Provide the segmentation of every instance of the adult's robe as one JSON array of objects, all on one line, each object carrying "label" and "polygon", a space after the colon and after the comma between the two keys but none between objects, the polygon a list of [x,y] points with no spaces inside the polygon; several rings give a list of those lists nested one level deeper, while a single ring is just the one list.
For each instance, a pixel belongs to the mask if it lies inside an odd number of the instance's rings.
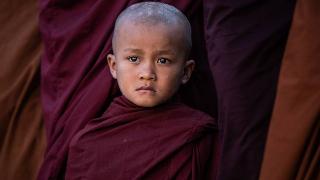
[{"label": "adult's robe", "polygon": [[1,174],[0,179],[5,180],[24,180],[35,179],[43,158],[46,142],[40,97],[40,57],[42,50],[40,35],[38,30],[37,7],[37,0],[13,0],[11,1],[1,1],[0,6],[0,62],[1,60],[0,69],[0,166]]},{"label": "adult's robe", "polygon": [[275,97],[277,83],[283,52],[285,47],[290,26],[295,2],[294,0],[287,0],[283,1],[273,0],[262,1],[258,0],[204,0],[205,23],[206,43],[208,51],[208,60],[214,79],[217,92],[218,104],[218,123],[222,142],[221,149],[221,154],[220,167],[218,179],[223,180],[232,180],[237,179],[254,180],[258,179],[267,134]]},{"label": "adult's robe", "polygon": [[216,162],[218,146],[217,145],[217,129],[212,118],[208,115],[200,111],[191,108],[177,101],[171,101],[153,108],[145,108],[137,106],[129,101],[123,96],[116,98],[102,117],[91,121],[80,131],[75,135],[70,144],[66,175],[66,179],[88,179],[101,180],[106,178],[111,179],[182,179],[180,180],[192,179],[197,180],[212,179],[217,169]]},{"label": "adult's robe", "polygon": [[320,178],[320,72],[320,39],[319,35],[320,15],[320,1],[316,0],[298,0],[295,10],[294,17],[281,69],[280,77],[277,92],[277,97],[269,129],[268,138],[265,150],[263,162],[260,175],[260,180],[319,180]]}]

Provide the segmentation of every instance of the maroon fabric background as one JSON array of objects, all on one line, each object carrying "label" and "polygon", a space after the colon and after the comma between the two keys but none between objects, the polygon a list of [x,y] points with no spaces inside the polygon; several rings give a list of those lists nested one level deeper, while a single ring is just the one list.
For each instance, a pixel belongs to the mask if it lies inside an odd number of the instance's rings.
[{"label": "maroon fabric background", "polygon": [[[267,129],[274,99],[279,69],[295,1],[278,1],[274,0],[265,2],[255,0],[231,1],[203,1],[180,0],[176,1],[163,1],[176,6],[188,15],[193,26],[194,42],[193,56],[198,64],[195,74],[187,88],[182,89],[181,93],[184,101],[188,104],[218,117],[222,142],[222,155],[219,174],[219,179],[257,179],[259,172]],[[129,5],[137,1],[122,0],[118,1],[88,1],[40,0],[40,26],[45,48],[41,65],[41,83],[42,100],[48,140],[48,145],[44,162],[41,170],[40,177],[45,178],[51,177],[55,179],[64,172],[68,146],[71,137],[78,131],[92,118],[99,117],[118,92],[117,88],[106,67],[106,54],[110,52],[112,31],[114,21],[119,12]],[[219,97],[217,107],[215,98]],[[217,97],[214,85],[217,87]]]},{"label": "maroon fabric background", "polygon": [[[194,2],[179,0],[166,2],[176,4],[187,13],[193,24],[195,45],[194,52],[198,65],[197,73],[193,81],[185,94],[188,103],[214,115],[216,110],[213,85],[213,77],[208,75],[209,63],[218,85],[219,101],[219,123],[224,132],[225,142],[230,142],[231,147],[225,143],[222,163],[220,179],[237,178],[250,179],[255,178],[259,168],[261,149],[263,142],[266,126],[270,108],[266,108],[265,120],[259,120],[260,109],[255,106],[267,101],[263,94],[271,97],[274,92],[255,88],[255,92],[248,91],[252,82],[260,82],[261,78],[248,78],[244,83],[245,77],[270,76],[272,62],[255,60],[283,54],[278,50],[284,45],[275,45],[277,33],[285,39],[286,28],[275,31],[282,24],[288,27],[286,20],[290,19],[290,10],[295,1],[266,1],[240,0],[236,1],[204,0],[205,15],[202,16],[201,1]],[[115,93],[113,82],[104,68],[105,63],[104,56],[109,49],[113,21],[119,11],[134,1],[111,1],[105,2],[40,0],[41,26],[46,49],[42,59],[42,87],[43,106],[46,112],[45,119],[50,142],[46,162],[55,162],[54,166],[63,165],[65,147],[68,142],[68,133],[63,129],[71,129],[75,131],[81,127],[92,117],[100,116]],[[2,179],[35,179],[45,144],[39,99],[39,72],[40,40],[38,34],[36,1],[6,0],[0,2],[1,11],[0,16],[1,61],[0,70],[0,109],[0,166]],[[260,179],[290,179],[294,176],[298,179],[317,178],[319,153],[318,148],[319,124],[313,124],[319,121],[319,111],[316,100],[318,87],[309,88],[303,83],[289,87],[285,82],[292,82],[293,76],[301,82],[307,81],[317,85],[319,61],[315,55],[319,52],[318,24],[319,0],[301,1],[297,3],[295,19],[287,50],[279,83],[279,91],[270,130]],[[224,93],[228,88],[221,88],[229,85],[238,87],[237,82],[244,84],[231,99],[230,93]],[[251,118],[240,118],[232,112],[238,108],[246,109]],[[254,101],[251,95],[261,92],[258,100]],[[225,52],[235,57],[225,61]],[[233,104],[239,103],[239,99],[245,102],[235,109]],[[283,135],[288,129],[288,122],[296,121],[290,125],[290,133]],[[261,66],[267,62],[271,63],[269,67],[255,68]],[[49,159],[55,157],[52,153],[57,153],[58,160]],[[255,44],[260,45],[252,49],[248,47]],[[288,105],[293,105],[296,115]],[[252,102],[252,107],[248,108],[248,101]],[[284,138],[291,139],[283,144]],[[227,64],[221,68],[223,60]],[[190,96],[186,96],[189,92],[195,92]],[[311,97],[307,102],[304,97]],[[275,81],[269,86],[275,86]],[[208,55],[210,61],[206,61]],[[311,65],[304,69],[305,65]],[[199,25],[204,22],[205,26]],[[220,84],[225,81],[226,85]],[[238,59],[248,59],[243,61]]]},{"label": "maroon fabric background", "polygon": [[320,1],[316,0],[298,0],[296,6],[293,20],[288,41],[285,52],[280,75],[276,101],[270,125],[260,177],[261,180],[319,180],[320,178],[320,52],[320,39],[319,35],[320,17]]},{"label": "maroon fabric background", "polygon": [[42,47],[38,25],[37,0],[4,0],[0,2],[0,169],[1,171],[0,180],[22,180],[35,179],[43,157],[46,143],[40,98],[40,55],[42,51]]},{"label": "maroon fabric background", "polygon": [[218,179],[237,179],[254,180],[258,179],[268,127],[274,101],[278,76],[281,62],[295,3],[295,0],[287,0],[283,1],[273,0],[264,1],[256,0],[217,0],[211,1],[207,0],[205,4],[205,14],[206,40],[208,52],[208,59],[216,85],[218,101],[218,120],[222,143],[220,167]]}]

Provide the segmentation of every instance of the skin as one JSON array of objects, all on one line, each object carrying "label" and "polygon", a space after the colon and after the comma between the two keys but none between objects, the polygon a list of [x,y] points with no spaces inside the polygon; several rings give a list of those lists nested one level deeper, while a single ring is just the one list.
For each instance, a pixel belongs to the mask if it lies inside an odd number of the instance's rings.
[{"label": "skin", "polygon": [[185,45],[184,47],[185,37],[182,28],[178,25],[170,25],[170,26],[160,23],[151,26],[141,23],[136,23],[128,21],[121,24],[118,30],[114,50],[114,54],[109,54],[107,57],[109,67],[112,75],[118,82],[121,92],[128,100],[141,107],[153,107],[163,103],[170,99],[177,91],[181,84],[185,84],[189,79],[194,68],[195,64],[193,60],[186,60],[187,54]]}]

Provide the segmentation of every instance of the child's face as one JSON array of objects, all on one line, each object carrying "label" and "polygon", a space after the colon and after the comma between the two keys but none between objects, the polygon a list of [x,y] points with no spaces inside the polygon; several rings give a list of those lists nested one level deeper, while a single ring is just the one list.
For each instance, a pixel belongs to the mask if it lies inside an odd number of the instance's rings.
[{"label": "child's face", "polygon": [[194,61],[190,60],[186,61],[186,56],[183,32],[179,26],[168,27],[161,23],[151,27],[140,23],[135,24],[131,22],[128,22],[120,25],[116,40],[115,55],[108,54],[108,62],[112,75],[118,82],[122,94],[129,100],[139,106],[146,107],[152,107],[160,104],[168,100],[175,94],[181,84],[185,83],[188,81],[194,66]]}]

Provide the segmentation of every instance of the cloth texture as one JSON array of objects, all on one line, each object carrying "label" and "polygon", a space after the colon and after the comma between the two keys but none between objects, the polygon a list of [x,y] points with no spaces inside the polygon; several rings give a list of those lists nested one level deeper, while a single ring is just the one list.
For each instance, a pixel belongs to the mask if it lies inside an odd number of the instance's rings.
[{"label": "cloth texture", "polygon": [[295,10],[294,17],[282,65],[277,92],[277,96],[271,121],[260,177],[261,180],[289,180],[293,179],[298,180],[320,180],[320,72],[320,40],[319,36],[320,14],[320,2],[316,0],[298,0]]},{"label": "cloth texture", "polygon": [[[194,46],[191,54],[197,62],[196,71],[189,84],[180,91],[184,102],[217,118],[221,129],[222,155],[220,162],[219,179],[255,179],[259,173],[265,139],[277,83],[277,75],[281,63],[281,71],[276,102],[273,112],[260,179],[319,179],[319,98],[318,54],[319,40],[317,32],[319,21],[319,3],[315,0],[297,1],[294,19],[282,65],[281,61],[294,4],[293,0],[279,1],[268,1],[240,0],[236,1],[210,0],[196,1],[186,0],[168,1],[162,1],[176,6],[186,13],[192,25]],[[97,1],[81,1],[43,0],[37,1],[5,0],[0,2],[0,44],[1,61],[0,70],[0,168],[2,172],[1,179],[35,179],[42,159],[47,138],[48,144],[41,174],[45,177],[57,178],[54,172],[64,171],[67,157],[67,147],[72,136],[86,125],[89,120],[101,116],[113,98],[119,94],[116,84],[105,67],[106,63],[105,57],[111,47],[111,37],[114,20],[120,11],[136,1],[125,0]],[[40,67],[41,42],[38,30],[38,17],[39,12],[42,40],[45,44]],[[46,126],[46,137],[44,133],[40,100],[40,72],[41,74],[41,96]]]},{"label": "cloth texture", "polygon": [[[101,116],[114,97],[120,94],[115,82],[112,78],[107,67],[106,55],[111,52],[111,41],[114,23],[117,16],[124,8],[138,1],[119,0],[104,1],[100,0],[96,1],[84,1],[80,2],[52,0],[42,0],[40,3],[40,28],[44,45],[44,52],[41,63],[41,92],[47,139],[48,144],[44,161],[39,174],[39,179],[59,179],[65,170],[69,144],[72,137],[87,124],[90,120]],[[194,108],[202,110],[211,115],[215,115],[216,107],[215,91],[213,80],[206,58],[206,52],[203,29],[203,17],[201,1],[182,0],[180,1],[162,1],[174,5],[183,11],[189,17],[193,25],[194,37],[194,47],[192,51],[192,57],[197,61],[197,65],[194,75],[187,86],[181,89],[182,100],[187,104]]]},{"label": "cloth texture", "polygon": [[147,108],[139,107],[127,100],[123,95],[115,99],[103,116],[90,122],[72,138],[69,149],[66,175],[66,179],[93,179],[98,180],[107,177],[111,179],[179,179],[183,180],[190,179],[209,179],[207,173],[216,174],[216,162],[218,146],[217,126],[214,123],[213,119],[208,115],[199,111],[192,109],[187,106],[176,101],[169,102],[153,108]]},{"label": "cloth texture", "polygon": [[[279,70],[295,4],[294,0],[280,1],[261,1],[253,0],[239,1],[207,0],[201,1],[179,0],[177,1],[161,1],[175,6],[183,11],[188,17],[191,23],[193,32],[193,42],[192,57],[196,60],[197,66],[193,77],[186,87],[182,88],[180,92],[183,102],[196,109],[201,110],[217,118],[221,133],[220,137],[222,144],[218,175],[218,179],[258,179],[268,127],[274,101]],[[48,145],[44,162],[39,175],[40,179],[57,179],[65,170],[68,154],[67,150],[72,137],[87,124],[90,120],[101,116],[113,98],[119,94],[117,86],[106,67],[106,56],[111,50],[111,40],[114,22],[117,16],[124,8],[137,1],[122,0],[116,1],[83,1],[79,2],[55,0],[40,0],[40,27],[45,47],[41,65],[41,88],[43,108],[48,140]]]},{"label": "cloth texture", "polygon": [[220,169],[218,175],[218,179],[225,179],[230,180],[237,179],[254,180],[258,179],[264,150],[265,143],[274,102],[281,62],[291,22],[295,1],[291,0],[282,1],[274,0],[263,1],[255,0],[233,0],[229,1],[223,0],[206,0],[204,7],[204,11],[206,39],[206,44],[208,55],[208,59],[214,80],[217,92],[218,104],[218,112],[217,116],[222,143],[221,152]]},{"label": "cloth texture", "polygon": [[0,54],[1,56],[0,75],[0,164],[1,174],[0,179],[7,180],[17,180],[36,179],[38,170],[42,161],[46,143],[40,98],[40,57],[42,45],[38,28],[38,22],[37,1],[33,0],[5,0],[0,2]]}]

